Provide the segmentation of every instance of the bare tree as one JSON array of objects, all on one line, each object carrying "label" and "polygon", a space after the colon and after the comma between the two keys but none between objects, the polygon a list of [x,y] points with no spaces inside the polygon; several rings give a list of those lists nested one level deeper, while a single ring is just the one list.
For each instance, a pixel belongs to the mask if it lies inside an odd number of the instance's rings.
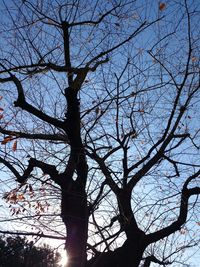
[{"label": "bare tree", "polygon": [[[184,249],[197,245],[198,237],[193,234],[199,225],[198,211],[199,179],[200,172],[199,155],[199,61],[199,29],[198,25],[199,5],[196,1],[168,1],[168,3],[152,1],[77,1],[42,0],[12,1],[7,2],[3,0],[1,10],[1,47],[0,62],[1,104],[0,125],[1,138],[0,161],[3,170],[6,174],[2,179],[5,200],[9,203],[14,222],[28,222],[34,231],[21,233],[65,240],[69,267],[150,266],[151,262],[166,266],[172,264],[178,265]],[[12,184],[15,178],[19,186]],[[9,173],[11,179],[5,180]]]}]

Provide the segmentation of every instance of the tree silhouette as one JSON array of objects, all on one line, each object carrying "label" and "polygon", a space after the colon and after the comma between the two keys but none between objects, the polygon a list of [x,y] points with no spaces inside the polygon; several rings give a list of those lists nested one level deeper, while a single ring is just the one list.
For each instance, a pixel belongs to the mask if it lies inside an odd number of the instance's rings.
[{"label": "tree silhouette", "polygon": [[[17,223],[28,222],[30,232],[26,234],[65,239],[69,267],[149,266],[153,262],[164,266],[170,264],[178,266],[184,249],[196,245],[199,239],[193,234],[199,225],[198,211],[199,179],[200,172],[199,157],[199,127],[197,123],[199,116],[199,37],[198,23],[199,5],[196,1],[171,1],[158,3],[143,1],[71,1],[48,0],[42,1],[4,1],[1,9],[2,21],[0,30],[2,34],[0,62],[1,104],[1,141],[0,160],[3,172],[9,172],[11,179],[6,183],[4,177],[4,199],[9,203],[12,219]],[[15,178],[19,186],[14,185]]]},{"label": "tree silhouette", "polygon": [[59,253],[55,253],[49,246],[45,245],[41,247],[38,247],[34,246],[33,242],[25,239],[18,236],[14,238],[10,236],[6,238],[2,237],[1,236],[0,243],[0,257],[1,267],[36,267],[59,267],[58,263],[60,259],[60,257]]}]

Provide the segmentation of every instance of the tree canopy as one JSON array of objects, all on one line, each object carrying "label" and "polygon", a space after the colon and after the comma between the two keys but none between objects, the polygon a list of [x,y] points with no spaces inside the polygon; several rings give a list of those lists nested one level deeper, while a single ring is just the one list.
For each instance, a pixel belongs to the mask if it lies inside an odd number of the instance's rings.
[{"label": "tree canopy", "polygon": [[20,236],[14,237],[10,237],[12,236],[5,237],[1,236],[0,241],[0,266],[3,267],[61,267],[58,263],[60,259],[60,256],[58,252],[54,252],[52,248],[51,249],[48,245],[44,245],[40,247],[35,246],[33,242],[34,241],[28,241],[27,239],[19,237]]},{"label": "tree canopy", "polygon": [[68,256],[68,267],[147,267],[151,264],[181,266],[188,256],[187,249],[195,247],[200,242],[197,233],[200,223],[199,213],[200,173],[199,155],[200,133],[199,123],[200,111],[199,105],[200,95],[200,35],[199,22],[200,2],[193,0],[146,1],[110,0],[101,1],[71,0],[67,1],[55,0],[12,0],[6,1],[2,0],[0,28],[1,36],[0,51],[0,158],[3,205],[9,212],[0,212],[0,231],[64,240]]}]

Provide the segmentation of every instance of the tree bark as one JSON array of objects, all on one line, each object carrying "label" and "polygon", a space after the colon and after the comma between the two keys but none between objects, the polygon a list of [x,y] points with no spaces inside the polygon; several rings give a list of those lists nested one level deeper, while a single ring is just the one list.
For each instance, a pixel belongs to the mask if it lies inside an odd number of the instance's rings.
[{"label": "tree bark", "polygon": [[104,252],[106,253],[100,253],[93,258],[87,263],[86,267],[138,267],[142,258],[143,253],[145,249],[145,244],[143,243],[141,239],[136,239],[138,238],[136,235],[135,240],[129,240],[127,239],[122,246],[114,251]]},{"label": "tree bark", "polygon": [[84,146],[83,147],[80,130],[80,118],[79,101],[77,95],[78,91],[71,87],[70,87],[65,90],[65,94],[67,102],[67,108],[65,124],[66,124],[66,130],[70,145],[70,155],[65,172],[63,174],[63,182],[61,188],[62,193],[61,212],[63,221],[66,227],[67,234],[66,241],[66,248],[68,256],[68,267],[85,267],[86,261],[87,259],[86,250],[88,227],[88,215],[87,198],[85,190],[85,185],[86,185],[88,169]]},{"label": "tree bark", "polygon": [[68,256],[68,267],[81,267],[85,266],[86,260],[86,248],[87,240],[88,222],[87,201],[85,192],[80,192],[77,188],[76,181],[73,181],[70,190],[69,188],[67,192],[65,189],[62,189],[62,218],[67,230],[66,244],[66,248]]}]

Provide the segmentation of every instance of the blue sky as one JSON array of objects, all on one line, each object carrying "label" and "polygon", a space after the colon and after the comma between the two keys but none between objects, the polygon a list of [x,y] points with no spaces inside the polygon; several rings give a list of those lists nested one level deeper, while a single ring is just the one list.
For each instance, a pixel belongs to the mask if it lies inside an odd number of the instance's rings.
[{"label": "blue sky", "polygon": [[[101,67],[94,73],[90,74],[81,94],[81,108],[83,117],[83,134],[88,143],[92,146],[88,132],[98,114],[96,107],[103,112],[109,107],[109,111],[99,119],[99,123],[91,132],[91,136],[97,139],[95,145],[100,147],[104,143],[107,147],[111,143],[114,147],[116,143],[112,137],[116,135],[116,101],[110,101],[117,96],[116,77],[120,76],[129,57],[129,65],[120,81],[120,96],[123,100],[119,113],[120,135],[126,134],[132,128],[130,117],[132,111],[135,115],[133,119],[135,129],[138,137],[130,142],[131,148],[128,156],[131,164],[146,154],[149,148],[162,133],[165,127],[176,91],[176,86],[168,70],[172,73],[177,85],[182,79],[187,58],[188,46],[188,24],[185,11],[184,1],[171,1],[166,2],[166,7],[160,10],[158,1],[138,1],[135,6],[127,5],[121,18],[114,16],[105,20],[102,25],[95,31],[93,27],[88,27],[83,31],[78,27],[71,31],[72,53],[72,61],[75,66],[82,66],[94,56],[103,50],[115,45],[132,33],[143,20],[151,21],[158,18],[163,19],[147,29],[127,45],[122,47],[116,52],[111,53],[109,63]],[[0,58],[7,57],[14,62],[29,62],[38,58],[38,54],[26,42],[24,38],[35,37],[33,44],[44,54],[50,47],[55,47],[55,51],[46,57],[47,60],[54,60],[62,64],[64,60],[62,51],[63,47],[60,32],[51,25],[44,25],[43,30],[35,24],[27,35],[22,30],[14,36],[12,31],[8,32],[2,31],[7,25],[6,11],[0,20],[1,24],[0,29],[2,36]],[[38,75],[35,79],[31,77],[24,81],[27,97],[29,101],[42,108],[49,114],[61,118],[66,107],[62,93],[67,84],[65,74],[61,75],[51,72],[42,77]],[[37,151],[39,157],[58,164],[58,168],[62,169],[68,151],[65,144],[50,144],[46,142],[19,141],[17,151],[11,154],[13,158],[21,157],[22,163],[27,162],[27,149],[33,157]],[[41,123],[32,116],[24,116],[20,110],[15,110],[12,103],[16,97],[12,87],[3,85],[0,89],[4,97],[2,101],[5,117],[1,122],[5,123],[7,119],[12,119],[10,128],[17,125],[18,129],[28,129],[33,132],[41,131],[54,133],[52,128]],[[184,180],[176,180],[170,184],[166,178],[167,175],[173,174],[174,169],[169,163],[163,164],[161,170],[155,167],[155,172],[148,175],[142,186],[144,195],[154,187],[156,193],[155,197],[160,197],[163,192],[170,188],[174,193]],[[191,13],[191,28],[192,44],[194,48],[190,67],[193,72],[199,68],[199,1],[187,1],[188,7]],[[199,94],[191,104],[191,110],[186,113],[179,130],[181,134],[188,129],[194,135],[199,126]],[[172,156],[176,159],[195,163],[199,163],[199,153],[188,140],[182,148],[184,156],[179,149]],[[98,177],[99,173],[94,170],[91,175],[92,186],[88,185],[89,192],[98,187],[99,183]],[[187,89],[191,83],[196,86],[198,75],[188,79],[186,88],[179,104],[182,105],[187,95]],[[111,156],[108,163],[117,173],[122,165],[122,161],[113,164]],[[181,170],[182,179],[196,168],[184,167]],[[106,2],[96,9],[96,15],[112,4]],[[12,149],[13,143],[9,142],[5,147],[1,146],[1,154]],[[83,17],[91,15],[91,11],[85,14],[83,8],[77,17],[80,21]],[[34,179],[30,182],[34,188],[41,187],[41,182]],[[197,215],[189,226],[197,231]],[[136,193],[135,205],[145,205]],[[159,171],[159,177],[165,176],[165,180],[159,179],[153,176]],[[114,154],[117,159],[123,155],[121,151]],[[196,254],[191,260],[196,264],[196,260],[200,255]],[[47,11],[56,18],[52,8]],[[66,10],[67,17],[75,16]],[[146,197],[147,201],[156,201],[156,199]],[[39,171],[33,174],[43,178]],[[37,197],[43,197],[41,189]],[[139,220],[142,220],[143,214],[138,215]],[[4,184],[6,179],[3,173],[2,178]],[[121,174],[113,179],[121,179]],[[20,50],[15,46],[21,43]],[[18,120],[22,121],[21,125],[16,124]],[[56,202],[50,197],[51,204]],[[198,131],[196,138],[198,143],[199,137]],[[1,190],[7,191],[4,185]],[[10,5],[9,0],[4,3]],[[102,155],[107,152],[101,150]],[[16,183],[9,188],[16,187]],[[102,133],[106,134],[101,138],[100,137]],[[86,112],[91,109],[90,114]],[[60,225],[59,219],[56,223]]]}]

